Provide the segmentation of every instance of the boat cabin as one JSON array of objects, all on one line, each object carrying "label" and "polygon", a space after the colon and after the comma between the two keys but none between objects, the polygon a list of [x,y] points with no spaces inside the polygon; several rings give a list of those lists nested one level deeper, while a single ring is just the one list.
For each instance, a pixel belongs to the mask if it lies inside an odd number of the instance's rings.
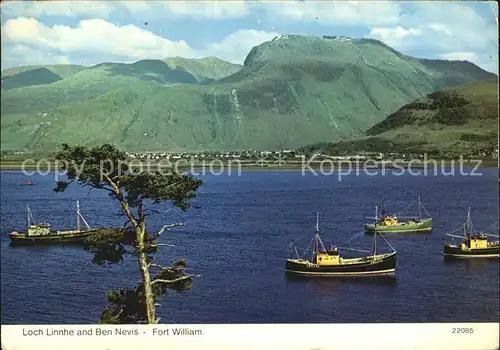
[{"label": "boat cabin", "polygon": [[394,226],[398,224],[398,221],[396,217],[394,216],[385,216],[380,219],[379,225],[384,226]]},{"label": "boat cabin", "polygon": [[484,235],[478,234],[480,235],[474,235],[469,237],[471,238],[466,239],[464,243],[462,243],[462,248],[479,249],[487,248],[488,244],[487,237]]},{"label": "boat cabin", "polygon": [[337,247],[329,247],[331,248],[326,251],[324,251],[316,253],[315,256],[314,263],[321,266],[325,266],[338,265],[340,264],[340,258],[339,253]]},{"label": "boat cabin", "polygon": [[48,223],[39,223],[41,224],[34,225],[30,225],[28,229],[27,234],[29,236],[36,236],[49,235],[51,232],[51,225]]}]

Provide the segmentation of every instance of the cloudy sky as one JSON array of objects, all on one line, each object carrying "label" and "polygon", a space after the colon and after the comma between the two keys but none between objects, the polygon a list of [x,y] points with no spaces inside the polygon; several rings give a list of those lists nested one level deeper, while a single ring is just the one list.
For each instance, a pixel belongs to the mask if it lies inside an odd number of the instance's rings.
[{"label": "cloudy sky", "polygon": [[23,65],[67,63],[91,65],[107,61],[131,62],[146,58],[163,58],[171,56],[198,57],[215,56],[228,61],[241,64],[251,48],[280,34],[333,35],[376,38],[405,54],[419,57],[468,60],[489,71],[498,73],[497,2],[381,1],[370,2],[326,1],[306,1],[168,1],[164,2],[148,1],[98,1],[2,2],[1,13],[2,37],[2,69]]}]

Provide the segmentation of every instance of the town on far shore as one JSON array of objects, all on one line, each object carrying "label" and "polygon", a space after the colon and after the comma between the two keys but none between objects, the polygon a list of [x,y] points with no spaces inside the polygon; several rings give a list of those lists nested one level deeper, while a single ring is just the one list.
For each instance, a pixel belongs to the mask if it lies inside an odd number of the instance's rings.
[{"label": "town on far shore", "polygon": [[[283,163],[290,163],[299,162],[305,159],[307,160],[320,161],[328,159],[335,160],[342,160],[361,161],[365,160],[388,161],[400,160],[407,161],[414,159],[422,159],[426,158],[425,153],[420,153],[400,152],[396,151],[390,152],[370,152],[366,151],[354,152],[332,152],[328,153],[322,152],[306,152],[302,149],[264,150],[251,149],[247,150],[225,151],[176,152],[160,151],[125,152],[129,160],[145,161],[152,162],[166,160],[175,162],[181,160],[200,161],[208,161],[217,159],[226,161],[235,160],[247,162],[256,160]],[[2,150],[2,159],[7,160],[13,158],[20,159],[30,157],[31,152],[24,150]],[[492,151],[483,151],[463,157],[470,159],[485,159],[498,160],[499,149],[497,148]],[[427,159],[438,159],[440,158],[427,155]]]},{"label": "town on far shore", "polygon": [[[307,154],[298,150],[285,149],[276,151],[264,150],[221,151],[191,152],[125,152],[130,159],[135,159],[143,161],[156,161],[167,160],[171,161],[182,160],[198,160],[198,161],[218,159],[223,160],[239,160],[243,161],[262,160],[267,160],[277,162],[299,162],[305,159],[319,161],[328,159],[337,160],[368,160],[368,159],[380,161],[387,160],[400,160],[425,159],[425,153],[379,152],[367,152],[363,151],[349,154],[330,154],[318,152]],[[498,148],[489,154],[484,151],[472,156],[477,158],[498,159],[499,150]],[[427,157],[429,160],[433,157]]]}]

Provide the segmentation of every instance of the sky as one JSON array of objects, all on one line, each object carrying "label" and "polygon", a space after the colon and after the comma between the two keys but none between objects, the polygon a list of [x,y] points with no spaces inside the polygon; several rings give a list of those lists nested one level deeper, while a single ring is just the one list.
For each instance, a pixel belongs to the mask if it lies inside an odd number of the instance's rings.
[{"label": "sky", "polygon": [[309,1],[192,1],[14,1],[2,2],[1,11],[2,41],[2,69],[26,65],[67,64],[93,65],[104,62],[133,62],[143,59],[161,59],[174,56],[194,58],[213,56],[241,65],[251,48],[280,35],[297,34],[314,36],[331,35],[378,39],[404,54],[423,58],[457,60],[467,60],[491,72],[498,73],[498,8],[496,2],[424,1]]}]

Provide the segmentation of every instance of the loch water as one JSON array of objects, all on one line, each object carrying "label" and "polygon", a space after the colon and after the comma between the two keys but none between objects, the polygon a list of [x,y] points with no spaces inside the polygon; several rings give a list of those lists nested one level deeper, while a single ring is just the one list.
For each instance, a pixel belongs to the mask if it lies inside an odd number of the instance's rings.
[{"label": "loch water", "polygon": [[[163,323],[271,323],[430,322],[491,322],[499,320],[499,259],[470,259],[448,262],[443,259],[442,248],[445,233],[461,225],[471,205],[473,223],[477,229],[484,229],[498,220],[498,169],[478,169],[480,176],[410,175],[382,174],[371,176],[365,174],[344,176],[340,182],[336,172],[329,176],[302,175],[300,171],[258,172],[202,176],[204,182],[195,201],[198,206],[184,213],[177,209],[166,213],[167,205],[153,207],[160,211],[150,215],[148,226],[151,231],[159,229],[165,223],[185,220],[186,226],[177,228],[163,235],[161,241],[176,247],[162,247],[155,259],[159,262],[168,263],[186,257],[190,273],[200,274],[189,291],[179,294],[172,292],[162,298],[158,313]],[[105,192],[71,185],[65,193],[53,193],[55,174],[30,176],[34,185],[26,186],[28,177],[21,172],[1,172],[1,315],[3,324],[83,324],[96,322],[107,303],[106,290],[138,284],[139,278],[136,261],[130,258],[118,264],[97,265],[92,263],[92,254],[78,247],[62,246],[34,247],[13,247],[9,245],[8,232],[25,230],[27,220],[26,207],[28,203],[37,221],[49,221],[56,229],[75,227],[75,201],[79,200],[82,213],[90,225],[95,227],[116,226],[125,223],[118,207]],[[396,233],[385,235],[397,251],[398,264],[395,278],[287,279],[284,270],[285,259],[294,255],[288,244],[305,235],[296,245],[306,248],[314,232],[316,213],[320,212],[320,233],[325,244],[334,242],[342,248],[370,249],[373,237],[361,234],[365,217],[374,215],[374,206],[382,204],[392,212],[397,212],[415,200],[419,193],[434,221],[432,233]],[[380,250],[391,249],[379,238],[377,246]]]}]

